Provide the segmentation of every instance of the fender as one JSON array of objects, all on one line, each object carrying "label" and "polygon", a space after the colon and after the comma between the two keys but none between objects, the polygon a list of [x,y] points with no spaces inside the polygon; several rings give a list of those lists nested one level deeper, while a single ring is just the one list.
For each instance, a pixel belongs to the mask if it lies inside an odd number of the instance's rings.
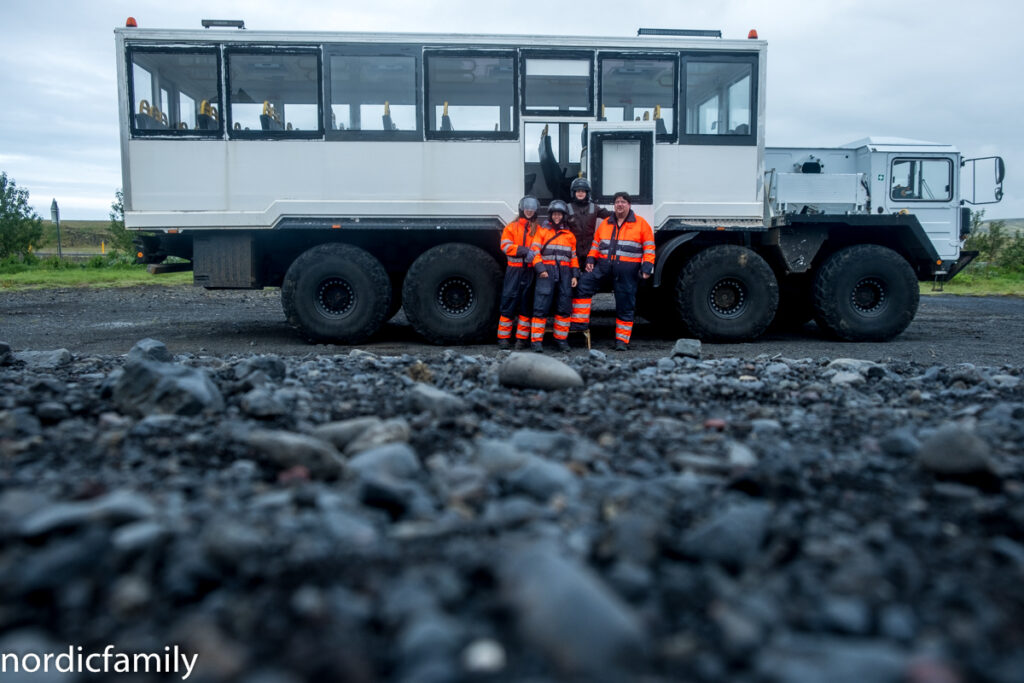
[{"label": "fender", "polygon": [[661,284],[661,280],[664,268],[671,256],[673,252],[685,243],[690,241],[701,233],[696,232],[689,232],[678,235],[657,248],[656,263],[653,278],[653,286],[658,288]]}]

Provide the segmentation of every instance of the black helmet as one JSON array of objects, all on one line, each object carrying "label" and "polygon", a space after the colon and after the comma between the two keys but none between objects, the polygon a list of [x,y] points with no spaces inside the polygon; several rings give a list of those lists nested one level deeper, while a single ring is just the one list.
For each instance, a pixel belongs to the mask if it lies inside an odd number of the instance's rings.
[{"label": "black helmet", "polygon": [[518,207],[520,215],[523,215],[525,210],[531,210],[535,212],[539,210],[539,202],[534,196],[526,195],[520,201]]},{"label": "black helmet", "polygon": [[589,182],[586,178],[575,178],[570,185],[570,191],[573,199],[575,200],[575,193],[580,190],[584,191],[588,194],[583,201],[590,201],[591,186]]},{"label": "black helmet", "polygon": [[568,207],[565,202],[556,199],[549,204],[548,211],[549,217],[553,212],[557,211],[562,213],[564,218],[568,213]]}]

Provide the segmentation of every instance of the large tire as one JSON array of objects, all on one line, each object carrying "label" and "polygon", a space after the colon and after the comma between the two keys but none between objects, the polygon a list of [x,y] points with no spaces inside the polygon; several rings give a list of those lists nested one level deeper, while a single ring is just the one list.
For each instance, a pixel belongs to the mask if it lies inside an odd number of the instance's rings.
[{"label": "large tire", "polygon": [[431,248],[416,259],[406,274],[402,295],[402,306],[408,320],[416,331],[430,342],[441,345],[472,343],[494,335],[496,328],[502,275],[498,265],[492,257],[480,248],[466,244],[450,243]]},{"label": "large tire", "polygon": [[387,274],[380,262],[366,251],[351,245],[336,243],[318,245],[301,254],[289,267],[282,284],[282,303],[287,320],[312,342],[351,344],[362,343],[375,333],[384,321],[391,298],[391,284]]},{"label": "large tire", "polygon": [[904,258],[891,249],[878,245],[867,244],[847,247],[830,256],[819,270],[815,278],[813,294],[815,317],[819,325],[839,338],[848,341],[886,341],[903,332],[915,316],[919,303],[919,286],[914,270]]},{"label": "large tire", "polygon": [[679,316],[693,334],[702,340],[731,342],[751,340],[761,335],[773,320],[778,303],[778,284],[773,271],[762,257],[750,249],[734,245],[717,245],[701,251],[688,261],[681,271],[676,286],[676,303]]}]

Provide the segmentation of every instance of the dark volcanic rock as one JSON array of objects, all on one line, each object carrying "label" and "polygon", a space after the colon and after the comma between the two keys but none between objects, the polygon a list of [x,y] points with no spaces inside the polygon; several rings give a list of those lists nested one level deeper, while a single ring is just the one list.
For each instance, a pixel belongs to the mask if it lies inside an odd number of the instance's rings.
[{"label": "dark volcanic rock", "polygon": [[162,363],[146,360],[133,360],[125,363],[124,370],[112,388],[112,398],[121,411],[127,414],[143,416],[155,413],[186,415],[195,415],[205,411],[214,412],[223,410],[223,399],[219,390],[203,370],[179,365]]}]

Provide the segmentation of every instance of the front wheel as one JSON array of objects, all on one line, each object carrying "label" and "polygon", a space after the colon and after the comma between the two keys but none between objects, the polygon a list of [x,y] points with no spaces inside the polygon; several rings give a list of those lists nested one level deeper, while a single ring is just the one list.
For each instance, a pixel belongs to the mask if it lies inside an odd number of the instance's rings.
[{"label": "front wheel", "polygon": [[762,257],[750,249],[735,245],[717,245],[701,251],[688,261],[681,271],[676,286],[676,305],[680,317],[694,335],[703,340],[731,342],[752,340],[762,334],[774,318],[778,302],[778,284],[773,271]]},{"label": "front wheel", "polygon": [[403,309],[410,323],[417,332],[429,341],[436,344],[463,344],[478,341],[494,334],[496,328],[501,281],[501,271],[493,258],[480,248],[465,244],[450,243],[433,247],[417,258],[409,269],[403,285],[402,302]]},{"label": "front wheel", "polygon": [[391,297],[391,284],[386,272],[378,260],[362,249],[347,244],[331,243],[318,245],[301,254],[289,267],[282,283],[282,303],[287,320],[311,342],[351,344],[361,343],[377,331],[385,319]]},{"label": "front wheel", "polygon": [[913,269],[905,259],[893,250],[879,245],[868,244],[847,247],[830,256],[821,267],[815,278],[813,294],[815,317],[819,325],[841,339],[849,341],[887,341],[904,331],[916,314],[919,303],[919,286]]}]

